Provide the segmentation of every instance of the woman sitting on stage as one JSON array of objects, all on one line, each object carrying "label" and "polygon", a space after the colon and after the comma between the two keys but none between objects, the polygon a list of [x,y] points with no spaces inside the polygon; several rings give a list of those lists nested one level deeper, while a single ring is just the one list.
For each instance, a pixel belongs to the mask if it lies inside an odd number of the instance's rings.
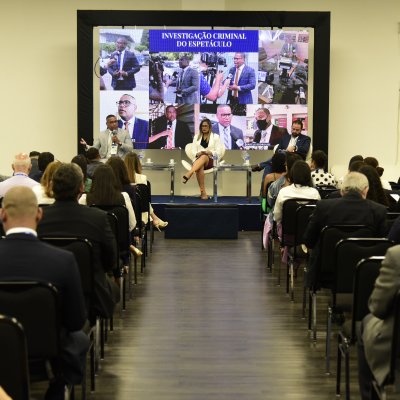
[{"label": "woman sitting on stage", "polygon": [[195,172],[199,186],[202,200],[207,200],[208,196],[205,190],[205,180],[204,171],[213,167],[213,156],[216,155],[219,160],[225,149],[223,143],[221,143],[219,135],[212,132],[211,120],[207,119],[203,119],[200,123],[200,133],[194,137],[193,142],[190,148],[191,154],[187,155],[194,160],[192,167],[183,177],[183,182],[185,185]]}]

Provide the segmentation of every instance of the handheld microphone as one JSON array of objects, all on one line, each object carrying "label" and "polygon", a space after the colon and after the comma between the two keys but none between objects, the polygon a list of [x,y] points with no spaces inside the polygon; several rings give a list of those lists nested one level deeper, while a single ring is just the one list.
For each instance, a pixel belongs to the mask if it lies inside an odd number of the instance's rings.
[{"label": "handheld microphone", "polygon": [[244,141],[241,139],[237,139],[239,140],[235,140],[237,141],[235,142],[239,149],[244,149]]},{"label": "handheld microphone", "polygon": [[231,80],[233,78],[233,74],[229,73],[227,77],[225,78],[224,82],[224,84],[226,80]]},{"label": "handheld microphone", "polygon": [[167,130],[172,128],[172,121],[168,120],[167,125]]}]

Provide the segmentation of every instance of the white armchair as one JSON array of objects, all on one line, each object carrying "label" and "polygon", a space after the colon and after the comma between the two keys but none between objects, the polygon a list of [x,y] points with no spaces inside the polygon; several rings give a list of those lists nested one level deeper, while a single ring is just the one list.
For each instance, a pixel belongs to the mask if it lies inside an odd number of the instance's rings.
[{"label": "white armchair", "polygon": [[[191,161],[193,163],[196,157],[196,155],[199,151],[204,150],[202,147],[195,143],[188,143],[185,147],[185,152],[187,156]],[[220,146],[216,152],[217,156],[218,162],[221,162],[224,156],[225,152],[225,148],[222,144],[222,146]],[[190,170],[192,167],[191,163],[190,163],[185,160],[181,160],[182,164],[186,170]],[[206,173],[210,173],[214,170],[211,167],[210,169],[203,171]]]}]

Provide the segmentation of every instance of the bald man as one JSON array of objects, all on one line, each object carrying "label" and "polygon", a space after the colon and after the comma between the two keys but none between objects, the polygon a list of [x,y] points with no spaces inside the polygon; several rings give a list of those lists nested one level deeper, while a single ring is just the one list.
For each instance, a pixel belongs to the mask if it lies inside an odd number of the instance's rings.
[{"label": "bald man", "polygon": [[62,294],[60,298],[62,311],[60,315],[63,332],[61,343],[63,350],[61,358],[61,367],[65,381],[52,381],[46,395],[46,399],[58,398],[57,395],[62,393],[65,383],[74,384],[79,384],[83,377],[83,368],[85,356],[89,346],[88,336],[81,331],[86,319],[86,312],[79,271],[73,254],[41,242],[37,237],[36,227],[42,216],[42,211],[38,206],[35,194],[29,187],[17,186],[8,190],[3,200],[3,206],[0,210],[0,218],[4,227],[6,236],[4,240],[0,240],[0,257],[1,261],[0,276],[1,281],[14,280],[28,280],[52,283]]},{"label": "bald man", "polygon": [[9,189],[16,186],[21,186],[32,187],[38,185],[39,183],[28,176],[32,166],[30,158],[28,154],[24,153],[20,153],[15,156],[12,165],[13,172],[13,176],[7,179],[0,183],[0,198],[3,198]]}]

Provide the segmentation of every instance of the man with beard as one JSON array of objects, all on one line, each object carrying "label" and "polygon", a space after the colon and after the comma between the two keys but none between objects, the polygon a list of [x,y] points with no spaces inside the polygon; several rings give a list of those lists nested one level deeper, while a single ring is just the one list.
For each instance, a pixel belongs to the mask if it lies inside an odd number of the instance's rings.
[{"label": "man with beard", "polygon": [[280,139],[286,134],[288,134],[287,128],[281,128],[276,126],[271,123],[271,115],[269,110],[265,108],[258,108],[255,113],[255,119],[258,129],[254,133],[254,137],[253,141],[256,143],[269,144],[273,146],[279,143]]}]

